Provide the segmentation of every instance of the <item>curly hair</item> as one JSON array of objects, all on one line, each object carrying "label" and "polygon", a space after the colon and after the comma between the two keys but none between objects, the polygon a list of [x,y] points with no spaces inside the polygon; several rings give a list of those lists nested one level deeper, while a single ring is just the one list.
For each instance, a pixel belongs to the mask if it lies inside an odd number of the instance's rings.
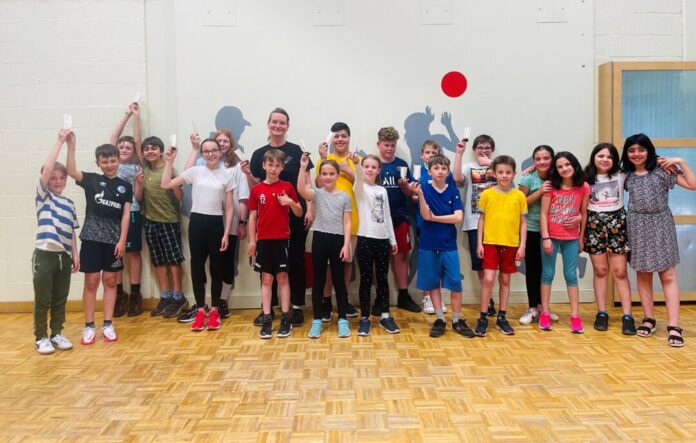
[{"label": "curly hair", "polygon": [[390,126],[381,128],[378,132],[378,141],[383,142],[383,141],[396,142],[399,138],[399,133],[394,127]]}]

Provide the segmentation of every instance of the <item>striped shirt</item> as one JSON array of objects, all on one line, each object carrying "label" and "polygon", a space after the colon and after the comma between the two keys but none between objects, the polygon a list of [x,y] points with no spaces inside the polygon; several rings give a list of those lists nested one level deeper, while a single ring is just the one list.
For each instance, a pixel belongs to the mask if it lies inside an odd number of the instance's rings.
[{"label": "striped shirt", "polygon": [[38,230],[35,245],[37,249],[47,251],[60,252],[64,251],[72,255],[72,242],[75,229],[79,228],[79,224],[75,208],[74,202],[70,199],[64,196],[54,194],[49,191],[48,186],[44,187],[39,180],[35,201],[38,224]]}]

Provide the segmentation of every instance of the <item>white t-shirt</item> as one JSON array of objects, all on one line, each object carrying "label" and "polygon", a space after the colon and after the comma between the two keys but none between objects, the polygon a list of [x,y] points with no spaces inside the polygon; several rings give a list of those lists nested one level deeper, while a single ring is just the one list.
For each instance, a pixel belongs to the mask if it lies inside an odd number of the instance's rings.
[{"label": "white t-shirt", "polygon": [[233,219],[230,233],[236,235],[240,219],[240,215],[239,204],[240,200],[248,200],[250,192],[245,174],[242,172],[239,164],[227,169],[227,171],[231,174],[232,182],[235,186],[233,193]]},{"label": "white t-shirt", "polygon": [[191,212],[208,215],[223,215],[224,212],[225,192],[234,190],[236,185],[233,181],[233,175],[226,169],[222,167],[211,169],[206,166],[194,166],[181,173],[186,183],[192,185],[192,205]]},{"label": "white t-shirt", "polygon": [[356,177],[354,185],[354,189],[360,222],[357,236],[379,239],[389,239],[390,245],[396,245],[387,191],[384,187],[377,185],[369,185],[364,183],[364,178],[362,169],[359,165],[356,169]]},{"label": "white t-shirt", "polygon": [[618,210],[624,207],[624,197],[623,193],[624,189],[625,173],[619,173],[610,177],[605,174],[597,174],[595,184],[591,186],[591,192],[588,206],[588,210],[595,212],[610,212]]},{"label": "white t-shirt", "polygon": [[478,221],[481,213],[478,204],[481,193],[487,189],[496,185],[496,180],[492,170],[489,166],[482,166],[475,162],[470,162],[462,164],[462,173],[466,179],[466,192],[463,204],[464,208],[464,215],[462,229],[464,231],[476,230],[478,226]]}]

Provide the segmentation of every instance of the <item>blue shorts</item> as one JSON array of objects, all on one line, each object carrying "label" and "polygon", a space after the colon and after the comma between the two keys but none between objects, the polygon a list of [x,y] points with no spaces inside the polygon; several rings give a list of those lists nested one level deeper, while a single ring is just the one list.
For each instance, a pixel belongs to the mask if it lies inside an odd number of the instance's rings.
[{"label": "blue shorts", "polygon": [[457,250],[451,251],[436,251],[420,249],[418,255],[417,287],[419,290],[428,291],[442,287],[454,292],[462,292],[463,289],[461,279],[459,258]]}]

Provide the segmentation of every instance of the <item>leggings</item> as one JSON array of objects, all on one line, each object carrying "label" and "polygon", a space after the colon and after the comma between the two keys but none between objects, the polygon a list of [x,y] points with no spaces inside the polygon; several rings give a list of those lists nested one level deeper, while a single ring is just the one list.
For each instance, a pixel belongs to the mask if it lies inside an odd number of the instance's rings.
[{"label": "leggings", "polygon": [[536,308],[541,305],[541,296],[540,292],[542,263],[541,236],[539,232],[531,231],[527,231],[525,262],[526,272],[525,276],[529,308]]},{"label": "leggings", "polygon": [[238,250],[237,246],[238,242],[238,237],[235,235],[228,235],[228,247],[225,251],[221,252],[222,268],[222,279],[225,284],[233,285],[235,281],[235,274],[237,267]]},{"label": "leggings", "polygon": [[369,317],[370,313],[370,294],[372,283],[373,269],[376,275],[376,294],[375,305],[379,308],[381,313],[389,313],[389,293],[388,276],[390,257],[390,245],[388,239],[379,239],[359,236],[357,241],[356,256],[361,273],[359,291],[361,314],[362,317]]},{"label": "leggings", "polygon": [[224,233],[223,216],[209,215],[191,212],[188,232],[191,261],[191,277],[196,306],[200,308],[205,305],[205,287],[206,281],[205,262],[210,259],[209,267],[211,278],[211,301],[213,307],[219,307],[221,295],[223,275],[223,263],[222,254],[219,250]]},{"label": "leggings", "polygon": [[555,272],[556,256],[560,248],[562,257],[564,278],[568,287],[578,287],[577,270],[577,261],[579,253],[579,242],[577,239],[571,240],[561,240],[551,239],[553,247],[551,255],[547,255],[544,251],[542,254],[542,272],[541,283],[545,285],[551,285]]},{"label": "leggings", "polygon": [[323,289],[326,283],[327,261],[330,268],[336,299],[339,318],[345,319],[348,305],[348,295],[344,279],[344,263],[340,257],[340,252],[343,246],[344,240],[344,235],[331,234],[317,231],[313,231],[312,250],[312,259],[314,270],[314,275],[312,293],[313,316],[315,320],[322,319],[322,313]]},{"label": "leggings", "polygon": [[[290,234],[288,249],[288,277],[291,294],[291,301],[292,305],[301,306],[305,306],[306,274],[304,258],[305,252],[307,232],[304,226],[304,216],[296,217],[291,213],[289,222]],[[275,278],[272,287],[272,306],[278,306],[277,289],[277,282]]]}]

